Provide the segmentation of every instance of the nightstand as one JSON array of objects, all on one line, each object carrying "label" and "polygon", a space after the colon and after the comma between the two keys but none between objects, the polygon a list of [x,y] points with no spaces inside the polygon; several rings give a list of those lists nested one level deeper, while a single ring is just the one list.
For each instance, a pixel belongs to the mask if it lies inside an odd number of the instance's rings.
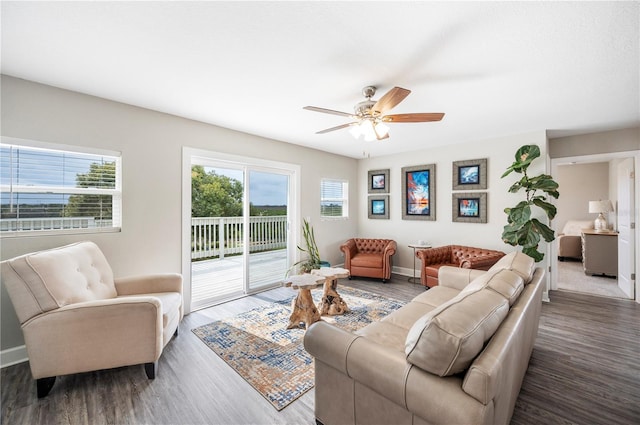
[{"label": "nightstand", "polygon": [[618,259],[618,247],[617,238],[618,234],[615,232],[599,232],[588,230],[583,230],[582,234],[583,266],[585,274],[594,275],[603,275],[617,277]]}]

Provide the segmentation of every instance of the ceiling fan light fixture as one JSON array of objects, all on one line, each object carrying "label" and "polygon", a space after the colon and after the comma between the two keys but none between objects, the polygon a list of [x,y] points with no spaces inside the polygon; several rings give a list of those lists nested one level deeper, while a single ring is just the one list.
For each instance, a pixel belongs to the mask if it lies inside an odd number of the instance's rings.
[{"label": "ceiling fan light fixture", "polygon": [[350,127],[349,131],[354,138],[357,139],[361,136],[362,133],[361,128],[361,123],[355,123]]},{"label": "ceiling fan light fixture", "polygon": [[382,139],[388,136],[389,132],[389,127],[382,122],[378,122],[374,127],[375,132],[378,139]]},{"label": "ceiling fan light fixture", "polygon": [[361,122],[360,127],[362,135],[363,134],[365,142],[366,141],[372,141],[376,139],[376,130],[375,130],[373,121],[369,120],[370,119],[366,119]]}]

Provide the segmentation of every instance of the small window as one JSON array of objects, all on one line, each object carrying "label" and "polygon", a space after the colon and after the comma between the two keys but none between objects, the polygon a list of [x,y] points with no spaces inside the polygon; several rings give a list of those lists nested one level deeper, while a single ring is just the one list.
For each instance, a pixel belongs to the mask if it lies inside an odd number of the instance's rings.
[{"label": "small window", "polygon": [[326,218],[344,218],[348,217],[348,182],[340,180],[322,179],[321,182],[321,217]]},{"label": "small window", "polygon": [[77,150],[36,147],[14,143],[15,139],[3,138],[0,144],[0,232],[2,236],[23,236],[27,234],[42,234],[117,231],[121,228],[121,154],[110,152],[106,154]]}]

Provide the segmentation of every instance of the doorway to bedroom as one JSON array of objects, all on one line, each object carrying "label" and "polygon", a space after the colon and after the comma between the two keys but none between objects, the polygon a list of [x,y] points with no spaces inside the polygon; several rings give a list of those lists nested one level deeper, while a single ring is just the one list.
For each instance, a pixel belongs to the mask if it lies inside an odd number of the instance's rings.
[{"label": "doorway to bedroom", "polygon": [[[615,298],[635,299],[635,230],[632,225],[635,210],[634,155],[602,154],[552,160],[552,172],[561,189],[561,196],[556,202],[558,213],[555,219],[557,239],[553,248],[551,288]],[[595,232],[595,220],[599,214],[594,212],[596,201],[611,202],[611,211],[603,213],[609,232]]]}]

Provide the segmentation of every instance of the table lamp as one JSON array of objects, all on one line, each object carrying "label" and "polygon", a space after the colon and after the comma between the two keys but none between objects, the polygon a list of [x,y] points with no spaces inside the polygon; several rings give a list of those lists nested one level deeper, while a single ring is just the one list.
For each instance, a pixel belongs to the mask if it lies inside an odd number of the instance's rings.
[{"label": "table lamp", "polygon": [[599,213],[598,217],[594,220],[594,228],[596,232],[609,232],[607,221],[604,214],[614,210],[610,200],[599,200],[597,201],[589,201],[589,213]]}]

